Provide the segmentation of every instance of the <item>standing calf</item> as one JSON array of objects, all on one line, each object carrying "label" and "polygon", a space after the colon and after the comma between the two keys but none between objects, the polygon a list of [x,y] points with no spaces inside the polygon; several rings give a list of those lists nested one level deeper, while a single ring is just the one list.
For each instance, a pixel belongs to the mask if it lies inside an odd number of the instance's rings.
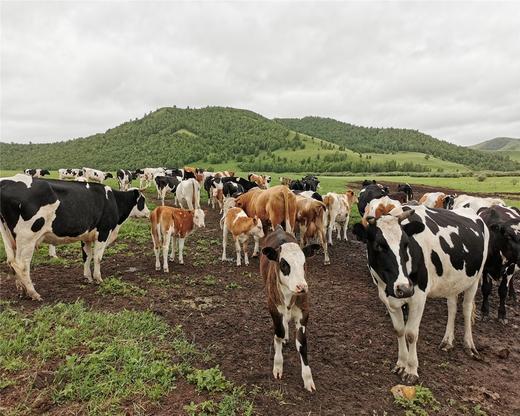
[{"label": "standing calf", "polygon": [[185,239],[197,228],[205,227],[204,218],[204,213],[201,209],[189,210],[182,209],[166,206],[159,206],[153,210],[150,216],[151,224],[151,231],[156,261],[156,270],[160,270],[160,249],[162,246],[163,258],[163,268],[164,272],[169,272],[168,259],[168,251],[171,239],[171,249],[170,260],[173,261],[175,257],[175,249],[176,241],[178,238],[179,256],[179,264],[184,264],[183,259],[183,251]]},{"label": "standing calf", "polygon": [[305,279],[305,259],[313,256],[320,246],[315,244],[306,247],[302,250],[292,235],[284,231],[281,226],[277,226],[275,230],[266,237],[260,260],[260,272],[263,278],[267,293],[268,309],[272,317],[274,330],[274,354],[273,374],[276,379],[282,379],[283,366],[282,343],[288,341],[289,337],[288,326],[291,320],[295,321],[296,337],[296,349],[299,354],[301,362],[301,373],[305,389],[312,392],[315,388],[311,370],[309,366],[307,354],[307,332],[306,328],[309,314],[308,285]]},{"label": "standing calf", "polygon": [[248,254],[247,253],[249,236],[253,236],[255,243],[253,253],[253,257],[259,254],[259,240],[264,237],[263,226],[261,220],[256,217],[252,218],[248,217],[246,213],[240,208],[230,208],[222,219],[223,225],[223,244],[222,261],[227,260],[226,252],[227,240],[227,235],[229,231],[232,234],[235,244],[237,259],[237,266],[241,266],[241,244],[243,245],[244,257],[245,266],[249,264]]}]

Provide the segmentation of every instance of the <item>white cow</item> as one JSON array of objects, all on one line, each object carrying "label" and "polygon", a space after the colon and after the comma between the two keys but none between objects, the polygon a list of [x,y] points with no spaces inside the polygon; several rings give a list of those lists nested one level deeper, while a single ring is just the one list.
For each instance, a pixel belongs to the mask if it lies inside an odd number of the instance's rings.
[{"label": "white cow", "polygon": [[192,210],[196,208],[200,208],[200,183],[195,179],[191,178],[181,182],[177,187],[176,196],[178,203],[181,208],[186,208]]},{"label": "white cow", "polygon": [[83,172],[86,179],[88,181],[96,182],[101,183],[107,179],[109,178],[113,178],[113,175],[109,172],[105,172],[91,168],[83,167]]},{"label": "white cow", "polygon": [[477,197],[463,194],[458,196],[454,199],[454,204],[453,209],[467,208],[476,213],[482,208],[488,208],[494,205],[506,206],[504,200],[497,198],[489,198]]}]

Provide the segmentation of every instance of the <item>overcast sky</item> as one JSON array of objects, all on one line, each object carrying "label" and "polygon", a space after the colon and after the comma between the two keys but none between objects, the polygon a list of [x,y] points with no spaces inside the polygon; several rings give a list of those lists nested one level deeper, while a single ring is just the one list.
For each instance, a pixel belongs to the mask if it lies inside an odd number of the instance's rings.
[{"label": "overcast sky", "polygon": [[458,144],[469,144],[497,136],[520,137],[520,3],[428,3],[368,2],[344,3],[314,2],[297,3],[169,2],[8,2],[1,0],[1,116],[0,141],[43,142],[91,135],[163,106],[194,107],[217,105],[247,108],[269,117],[327,116],[358,125],[413,128]]}]

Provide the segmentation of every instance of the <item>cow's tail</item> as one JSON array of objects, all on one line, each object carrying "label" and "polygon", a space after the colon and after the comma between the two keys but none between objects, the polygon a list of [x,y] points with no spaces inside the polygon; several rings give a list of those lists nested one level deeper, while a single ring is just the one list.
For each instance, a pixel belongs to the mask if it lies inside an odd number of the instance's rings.
[{"label": "cow's tail", "polygon": [[192,181],[193,188],[192,201],[192,205],[195,210],[197,208],[196,203],[196,187],[195,182],[197,181]]},{"label": "cow's tail", "polygon": [[154,245],[154,249],[158,249],[161,247],[161,243],[160,226],[161,228],[159,215],[154,215],[151,219],[151,230],[152,238]]},{"label": "cow's tail", "polygon": [[291,233],[293,232],[290,221],[289,202],[289,190],[287,189],[283,189],[284,201],[285,216],[285,220],[286,232]]}]

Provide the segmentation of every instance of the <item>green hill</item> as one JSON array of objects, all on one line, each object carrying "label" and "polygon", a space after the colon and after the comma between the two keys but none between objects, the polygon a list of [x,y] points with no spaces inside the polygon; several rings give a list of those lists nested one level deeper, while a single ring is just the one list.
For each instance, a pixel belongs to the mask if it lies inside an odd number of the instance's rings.
[{"label": "green hill", "polygon": [[503,170],[516,170],[520,168],[520,164],[509,159],[507,155],[492,154],[452,144],[448,142],[436,139],[417,130],[392,128],[361,127],[328,118],[314,117],[306,117],[301,119],[275,119],[281,124],[293,130],[299,131],[309,135],[319,137],[359,153],[379,153],[418,152],[428,154],[440,159],[460,164],[476,169]]},{"label": "green hill", "polygon": [[[20,169],[26,167],[40,167],[54,170],[59,168],[89,166],[105,170],[151,166],[180,166],[191,164],[207,167],[228,166],[243,171],[302,172],[427,172],[433,170],[455,171],[478,167],[506,170],[519,169],[520,165],[498,155],[467,149],[458,158],[452,155],[458,147],[411,130],[397,129],[376,129],[352,126],[329,119],[307,118],[300,120],[290,119],[270,120],[251,111],[231,108],[209,107],[198,109],[183,109],[172,107],[158,109],[141,118],[126,122],[105,132],[82,138],[47,144],[14,144],[0,143],[0,169]],[[341,135],[345,126],[353,132],[345,136]],[[423,141],[411,146],[418,138]],[[367,149],[374,153],[366,154]]]},{"label": "green hill", "polygon": [[470,146],[471,148],[480,150],[493,151],[520,151],[520,139],[516,138],[502,137],[496,137],[496,138],[484,141],[480,143]]}]

